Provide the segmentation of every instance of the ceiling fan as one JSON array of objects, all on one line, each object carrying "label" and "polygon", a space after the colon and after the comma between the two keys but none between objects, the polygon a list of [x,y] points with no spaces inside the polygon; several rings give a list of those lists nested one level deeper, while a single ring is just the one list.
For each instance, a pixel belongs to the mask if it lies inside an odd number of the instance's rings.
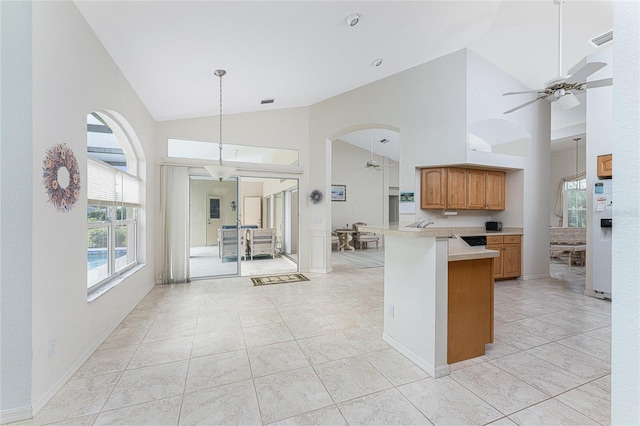
[{"label": "ceiling fan", "polygon": [[[366,162],[364,167],[355,170],[371,169],[378,171],[382,171],[384,167],[392,167],[395,165],[385,165],[381,164],[376,160],[374,160],[374,129],[371,129],[371,159]],[[379,142],[384,143],[388,142],[388,140],[384,139]]]},{"label": "ceiling fan", "polygon": [[552,102],[557,100],[564,110],[570,109],[580,105],[580,102],[574,94],[583,93],[586,89],[612,85],[612,78],[588,82],[585,79],[608,64],[601,62],[591,62],[585,64],[569,76],[562,76],[562,5],[565,0],[553,0],[558,6],[558,76],[546,83],[544,89],[526,91],[510,92],[504,93],[503,96],[509,95],[528,94],[537,94],[538,96],[534,99],[509,110],[503,113],[508,114],[534,103],[539,100],[546,99]]}]

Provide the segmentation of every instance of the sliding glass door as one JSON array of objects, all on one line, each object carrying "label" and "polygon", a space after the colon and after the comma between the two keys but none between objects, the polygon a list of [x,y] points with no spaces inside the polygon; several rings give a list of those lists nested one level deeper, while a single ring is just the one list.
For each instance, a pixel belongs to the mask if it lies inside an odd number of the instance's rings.
[{"label": "sliding glass door", "polygon": [[205,176],[190,176],[189,202],[190,274],[191,279],[199,279],[229,276],[262,276],[298,272],[297,256],[299,232],[297,180],[270,178],[243,177],[228,179],[221,182]]},{"label": "sliding glass door", "polygon": [[190,278],[195,279],[225,276],[236,276],[240,274],[240,261],[244,253],[244,236],[239,227],[238,178],[231,178],[221,181],[205,176],[190,176],[189,200],[190,246],[189,258],[190,262]]}]

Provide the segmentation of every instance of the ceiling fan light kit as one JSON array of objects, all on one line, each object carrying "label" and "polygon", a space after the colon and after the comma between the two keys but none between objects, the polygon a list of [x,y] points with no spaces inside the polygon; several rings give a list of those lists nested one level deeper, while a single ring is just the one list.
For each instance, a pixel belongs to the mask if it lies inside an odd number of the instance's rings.
[{"label": "ceiling fan light kit", "polygon": [[574,94],[581,93],[586,89],[605,86],[612,84],[612,79],[606,79],[588,82],[585,80],[591,75],[607,65],[606,63],[600,62],[594,62],[586,63],[569,76],[562,76],[562,5],[565,0],[553,0],[558,6],[558,76],[546,83],[544,89],[504,93],[503,96],[509,95],[526,94],[538,94],[537,98],[524,103],[516,107],[504,112],[504,114],[508,114],[534,103],[539,100],[546,99],[551,102],[557,100],[563,109],[567,110],[578,106],[580,102]]},{"label": "ceiling fan light kit", "polygon": [[569,109],[576,107],[580,104],[579,100],[572,93],[568,93],[558,98],[558,101],[562,108],[566,110]]}]

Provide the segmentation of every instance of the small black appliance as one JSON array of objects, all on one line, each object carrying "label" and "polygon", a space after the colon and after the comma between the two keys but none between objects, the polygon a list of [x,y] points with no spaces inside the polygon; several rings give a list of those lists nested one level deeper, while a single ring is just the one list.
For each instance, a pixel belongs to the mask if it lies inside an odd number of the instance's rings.
[{"label": "small black appliance", "polygon": [[485,227],[486,231],[501,231],[502,229],[502,222],[493,221],[489,221],[485,223]]}]

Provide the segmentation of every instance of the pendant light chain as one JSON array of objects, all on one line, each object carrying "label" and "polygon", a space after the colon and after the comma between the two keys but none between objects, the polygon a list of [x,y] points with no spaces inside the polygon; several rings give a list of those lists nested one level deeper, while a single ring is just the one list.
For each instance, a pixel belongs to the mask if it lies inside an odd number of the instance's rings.
[{"label": "pendant light chain", "polygon": [[215,75],[219,77],[220,81],[219,82],[219,164],[222,164],[222,148],[223,126],[223,102],[222,81],[222,77],[226,74],[226,70],[216,70]]},{"label": "pendant light chain", "polygon": [[225,70],[219,69],[214,72],[215,76],[220,78],[219,87],[219,161],[217,165],[206,165],[205,168],[213,178],[217,179],[221,182],[225,179],[232,177],[237,171],[235,167],[223,164],[222,152],[223,146],[223,98],[222,77],[226,74]]}]

